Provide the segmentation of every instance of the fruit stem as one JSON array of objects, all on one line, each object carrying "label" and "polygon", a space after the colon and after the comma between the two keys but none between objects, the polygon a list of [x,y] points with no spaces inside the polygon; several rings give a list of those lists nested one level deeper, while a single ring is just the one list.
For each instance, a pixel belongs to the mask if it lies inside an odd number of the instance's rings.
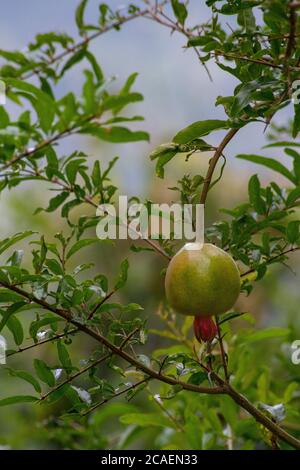
[{"label": "fruit stem", "polygon": [[220,348],[221,355],[223,368],[224,369],[225,381],[228,382],[229,382],[229,376],[227,364],[227,356],[225,352],[222,335],[220,326],[218,322],[218,318],[216,316],[215,319],[217,327],[217,336]]}]

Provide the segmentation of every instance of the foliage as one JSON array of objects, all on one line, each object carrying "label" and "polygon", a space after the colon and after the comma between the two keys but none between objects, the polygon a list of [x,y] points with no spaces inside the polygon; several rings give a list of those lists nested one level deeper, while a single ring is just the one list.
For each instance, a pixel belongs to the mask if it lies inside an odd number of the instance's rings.
[{"label": "foliage", "polygon": [[[75,135],[86,135],[110,143],[132,143],[149,139],[148,133],[135,127],[142,117],[128,114],[127,106],[143,101],[142,95],[134,90],[137,74],[133,73],[118,92],[110,93],[110,83],[90,49],[91,42],[110,30],[120,31],[125,23],[142,17],[156,22],[184,36],[187,48],[194,48],[201,65],[207,68],[212,60],[226,73],[233,75],[238,83],[231,96],[219,96],[216,105],[224,108],[224,119],[197,121],[178,131],[171,141],[153,150],[150,156],[156,163],[156,176],[163,178],[170,162],[179,155],[188,158],[205,151],[212,155],[205,175],[184,175],[172,189],[183,202],[206,202],[210,189],[221,179],[213,176],[227,145],[241,129],[253,122],[261,122],[263,128],[270,127],[275,114],[284,107],[293,107],[293,121],[284,128],[273,127],[268,150],[273,156],[244,153],[236,157],[257,164],[257,173],[249,179],[247,200],[236,207],[221,210],[220,219],[206,228],[206,238],[232,254],[241,269],[241,288],[247,295],[276,263],[287,263],[288,255],[300,249],[300,224],[297,209],[300,203],[300,153],[297,138],[300,127],[300,105],[292,103],[293,84],[299,72],[298,3],[281,0],[226,1],[206,0],[212,18],[203,24],[193,24],[187,1],[141,2],[129,5],[125,11],[113,11],[107,3],[99,3],[99,16],[92,25],[86,22],[87,0],[82,0],[75,12],[79,38],[52,32],[37,35],[29,45],[27,52],[1,50],[0,76],[6,85],[7,98],[15,107],[10,113],[10,105],[0,107],[0,192],[14,189],[27,181],[43,183],[55,191],[47,206],[36,208],[36,212],[57,212],[66,222],[66,229],[52,238],[29,231],[16,234],[0,242],[1,265],[0,270],[0,331],[11,331],[15,345],[8,353],[7,373],[25,383],[29,393],[0,398],[0,406],[26,403],[28,407],[41,404],[51,410],[45,426],[50,440],[58,446],[66,448],[126,448],[134,446],[141,436],[153,436],[155,447],[163,449],[253,449],[259,447],[299,448],[299,382],[288,356],[277,350],[278,342],[293,340],[293,329],[274,327],[257,330],[249,313],[229,312],[218,319],[219,336],[212,343],[197,345],[191,337],[192,319],[178,320],[163,300],[157,313],[165,327],[149,330],[138,303],[121,304],[111,298],[126,285],[130,265],[126,257],[115,270],[116,281],[111,285],[105,272],[89,275],[93,263],[77,264],[81,251],[94,244],[104,244],[94,234],[99,218],[95,212],[99,204],[115,203],[118,188],[111,178],[116,158],[105,167],[99,158],[91,166],[88,155],[78,150],[66,156],[59,147],[63,140]],[[60,97],[57,88],[68,72],[82,62],[84,66],[82,91],[79,97],[72,91]],[[25,371],[10,367],[10,357],[28,349],[35,349],[34,364]],[[175,240],[148,241],[147,249],[168,259],[176,250]],[[76,358],[76,338],[84,334],[95,341],[83,360]],[[164,337],[166,347],[149,352],[146,345],[149,334]],[[264,186],[259,171],[262,166],[280,176],[281,185],[274,181]],[[17,245],[29,237],[28,252],[31,246],[31,265],[23,260],[23,252]],[[274,342],[272,356],[264,364],[261,360],[264,342]],[[51,343],[56,359],[50,361],[40,355],[44,343]],[[215,131],[227,132],[216,148],[207,141]],[[109,422],[120,418],[122,432],[117,437]],[[137,404],[147,396],[147,405],[142,413]],[[133,247],[136,256],[143,256],[142,244]],[[293,429],[293,437],[279,424],[283,421]],[[25,320],[27,310],[35,314],[29,326]],[[291,161],[286,167],[283,152]]]}]

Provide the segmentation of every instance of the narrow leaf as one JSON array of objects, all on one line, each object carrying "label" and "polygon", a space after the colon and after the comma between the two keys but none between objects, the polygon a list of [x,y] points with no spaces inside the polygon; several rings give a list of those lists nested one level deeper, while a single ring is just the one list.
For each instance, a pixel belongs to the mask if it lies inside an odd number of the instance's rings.
[{"label": "narrow leaf", "polygon": [[284,176],[289,180],[294,183],[295,183],[295,179],[292,173],[282,164],[276,160],[270,158],[257,155],[249,154],[240,154],[235,157],[237,158],[249,161],[269,168],[278,173],[279,173]]},{"label": "narrow leaf", "polygon": [[190,142],[198,138],[206,135],[215,130],[224,129],[228,128],[228,122],[220,120],[208,120],[204,121],[198,121],[183,129],[176,134],[173,139],[173,142],[181,144],[185,144]]}]

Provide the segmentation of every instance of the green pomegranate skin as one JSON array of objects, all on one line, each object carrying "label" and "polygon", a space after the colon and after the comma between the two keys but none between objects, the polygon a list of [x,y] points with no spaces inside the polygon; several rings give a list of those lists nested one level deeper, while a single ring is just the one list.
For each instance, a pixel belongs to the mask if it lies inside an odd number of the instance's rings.
[{"label": "green pomegranate skin", "polygon": [[203,244],[202,248],[198,249],[188,249],[184,246],[171,260],[167,269],[165,281],[166,296],[169,303],[177,312],[187,315],[211,316],[220,314],[225,312],[232,308],[238,297],[240,292],[240,276],[239,271],[235,262],[229,254],[212,244]]}]

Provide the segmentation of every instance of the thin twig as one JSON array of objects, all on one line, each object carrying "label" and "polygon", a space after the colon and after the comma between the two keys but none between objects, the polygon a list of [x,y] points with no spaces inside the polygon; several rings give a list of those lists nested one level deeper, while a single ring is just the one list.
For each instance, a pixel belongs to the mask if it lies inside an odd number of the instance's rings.
[{"label": "thin twig", "polygon": [[220,348],[221,353],[222,363],[224,371],[225,378],[226,382],[229,382],[229,376],[228,371],[226,354],[224,348],[223,340],[220,326],[218,322],[218,318],[216,316],[215,320],[216,322],[218,335],[217,336]]},{"label": "thin twig", "polygon": [[152,393],[149,389],[148,392],[155,402],[159,407],[162,411],[175,426],[179,432],[185,433],[184,427],[181,424],[166,408],[163,403],[161,398],[160,397],[153,394]]},{"label": "thin twig", "polygon": [[201,195],[200,200],[200,204],[205,204],[208,193],[214,172],[219,159],[222,155],[224,150],[227,145],[240,129],[236,128],[231,128],[227,133],[217,148],[213,156],[210,161],[208,170],[205,178]]},{"label": "thin twig", "polygon": [[[267,259],[266,262],[267,264],[271,263],[277,259],[281,258],[281,257],[293,252],[300,250],[300,247],[293,247],[281,253]],[[256,271],[256,268],[251,268],[240,275],[242,276],[240,277],[244,277]]]},{"label": "thin twig", "polygon": [[120,18],[119,19],[104,27],[103,27],[89,36],[84,37],[84,39],[60,53],[53,57],[48,61],[37,66],[36,66],[34,70],[25,74],[20,77],[21,79],[26,80],[41,72],[48,67],[60,61],[70,54],[72,54],[85,47],[92,41],[97,38],[106,33],[112,30],[117,29],[126,23],[130,22],[130,21],[144,16],[148,13],[148,9],[144,9],[128,16]]},{"label": "thin twig", "polygon": [[140,329],[140,327],[136,327],[133,331],[129,333],[127,337],[125,337],[123,341],[121,343],[119,347],[122,350],[130,340]]},{"label": "thin twig", "polygon": [[77,327],[65,333],[60,334],[52,336],[52,337],[37,343],[34,343],[30,345],[23,348],[18,348],[18,350],[14,351],[11,352],[6,355],[6,357],[9,357],[14,355],[34,348],[45,344],[54,341],[56,341],[72,334],[74,334],[79,331]]},{"label": "thin twig", "polygon": [[89,314],[87,319],[90,320],[92,319],[94,315],[101,306],[115,293],[115,290],[113,290],[110,292],[98,303],[96,305]]},{"label": "thin twig", "polygon": [[[46,182],[55,184],[59,186],[64,190],[72,193],[75,191],[73,187],[62,182],[56,177],[49,180],[48,178],[44,176],[40,173],[29,173],[33,175],[31,176],[36,176],[40,180],[42,180]],[[159,245],[152,240],[147,238],[141,238],[141,235],[135,230],[131,226],[130,230],[135,232],[143,242],[151,246],[151,248],[166,259],[170,260],[171,258]],[[84,195],[84,201],[88,204],[97,209],[98,205],[94,202],[91,196]],[[101,301],[97,306],[96,311],[104,302]],[[94,314],[96,312],[92,312],[91,319]],[[108,298],[114,293],[112,291]],[[6,175],[0,175],[1,177]],[[126,224],[124,225],[129,227]]]},{"label": "thin twig", "polygon": [[290,11],[289,18],[289,34],[287,44],[284,61],[286,66],[287,66],[289,59],[290,59],[295,48],[295,38],[297,22],[297,17],[296,8],[292,5],[294,5],[293,0],[291,0],[289,6]]},{"label": "thin twig", "polygon": [[[282,69],[282,65],[273,63],[273,62],[261,59],[255,59],[245,56],[243,56],[231,53],[227,53],[220,51],[215,51],[211,53],[214,57],[216,57],[220,56],[233,60],[240,60],[257,64],[266,66],[277,69]],[[296,67],[297,71],[300,68]],[[294,66],[293,69],[295,69]]]},{"label": "thin twig", "polygon": [[[173,32],[178,32],[184,35],[188,39],[192,38],[194,37],[193,33],[186,29],[184,26],[177,23],[167,16],[162,10],[158,11],[157,8],[153,9],[149,8],[149,16],[144,15],[146,19],[152,20],[168,28]],[[205,69],[205,70],[211,82],[212,81],[212,77],[210,72],[199,51],[196,47],[192,47],[202,65]]]},{"label": "thin twig", "polygon": [[55,387],[53,388],[45,394],[41,396],[40,401],[44,401],[51,395],[66,385],[70,383],[80,376],[82,375],[94,367],[95,367],[102,363],[106,360],[112,356],[112,353],[109,353],[95,361],[72,375],[71,375],[64,381],[59,384]]},{"label": "thin twig", "polygon": [[96,410],[98,408],[104,404],[105,404],[111,400],[131,391],[138,387],[138,386],[151,380],[151,377],[148,377],[144,379],[139,381],[132,385],[116,393],[110,397],[106,398],[99,402],[94,405],[86,411],[81,413],[81,416],[85,416]]}]

